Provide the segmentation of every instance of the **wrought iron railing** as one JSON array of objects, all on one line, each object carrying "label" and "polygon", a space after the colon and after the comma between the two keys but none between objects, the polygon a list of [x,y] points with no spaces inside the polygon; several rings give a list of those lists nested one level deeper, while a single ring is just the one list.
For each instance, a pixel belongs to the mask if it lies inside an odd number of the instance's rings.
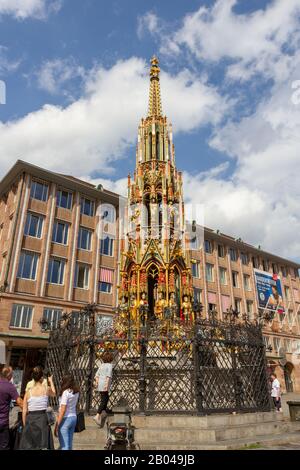
[{"label": "wrought iron railing", "polygon": [[157,413],[178,413],[205,414],[237,411],[241,412],[268,411],[270,406],[267,378],[267,368],[264,344],[260,325],[246,321],[242,323],[236,322],[233,316],[226,321],[219,321],[215,316],[205,319],[198,317],[195,325],[187,332],[186,337],[158,336],[155,329],[145,329],[142,335],[133,339],[126,336],[121,338],[114,335],[113,329],[107,330],[103,336],[97,335],[94,307],[89,307],[82,312],[78,326],[70,322],[65,316],[58,328],[50,332],[46,363],[48,371],[53,373],[56,387],[65,373],[72,373],[80,386],[80,404],[88,413],[97,409],[100,397],[93,384],[95,374],[102,361],[103,353],[108,350],[113,353],[113,380],[110,398],[110,405],[117,403],[120,398],[124,397],[135,412],[150,414]]}]

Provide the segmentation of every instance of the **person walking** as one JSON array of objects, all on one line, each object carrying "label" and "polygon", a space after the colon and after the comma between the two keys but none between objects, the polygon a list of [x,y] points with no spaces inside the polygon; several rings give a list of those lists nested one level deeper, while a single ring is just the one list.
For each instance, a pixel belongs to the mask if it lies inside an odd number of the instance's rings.
[{"label": "person walking", "polygon": [[276,410],[276,412],[278,412],[282,411],[281,404],[281,390],[280,383],[275,373],[272,373],[270,377],[271,379],[271,396],[273,400],[274,405]]},{"label": "person walking", "polygon": [[11,382],[13,375],[13,368],[4,365],[0,373],[0,450],[9,450],[10,448],[9,441],[10,443],[9,426],[9,415],[10,407],[12,400],[16,402],[18,406],[22,409],[23,405],[23,400],[20,398],[16,388]]},{"label": "person walking", "polygon": [[77,414],[76,409],[79,398],[79,389],[74,380],[73,376],[69,375],[65,375],[62,380],[59,398],[59,413],[56,424],[54,433],[59,439],[60,446],[59,450],[72,450],[73,444],[73,437],[77,420]]},{"label": "person walking", "polygon": [[48,376],[47,385],[44,381],[44,375],[42,367],[38,366],[33,369],[32,378],[35,384],[25,393],[22,417],[23,421],[23,431],[20,443],[20,450],[50,450],[54,449],[53,438],[51,428],[48,422],[47,412],[49,397],[54,397],[56,393],[52,378]]},{"label": "person walking", "polygon": [[103,427],[107,416],[108,410],[107,406],[109,399],[109,392],[111,387],[113,368],[112,362],[113,358],[112,353],[106,352],[103,356],[103,361],[98,370],[95,376],[95,385],[97,389],[100,394],[100,404],[96,416],[93,418],[98,426]]}]

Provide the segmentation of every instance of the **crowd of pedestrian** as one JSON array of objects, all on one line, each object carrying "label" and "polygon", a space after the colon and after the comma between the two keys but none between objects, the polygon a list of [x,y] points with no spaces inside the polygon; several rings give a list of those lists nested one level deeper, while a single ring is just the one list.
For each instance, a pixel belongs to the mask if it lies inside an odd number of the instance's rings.
[{"label": "crowd of pedestrian", "polygon": [[[77,421],[77,406],[79,398],[79,389],[71,375],[67,375],[63,377],[58,395],[51,376],[46,378],[42,367],[38,366],[33,369],[32,376],[32,380],[27,384],[23,400],[19,395],[16,388],[12,382],[13,375],[13,371],[11,367],[5,366],[0,369],[0,450],[8,450],[16,447],[12,442],[9,424],[9,415],[11,407],[11,403],[15,402],[18,407],[22,410],[22,421],[20,425],[22,429],[21,437],[19,442],[17,448],[21,450],[54,450],[54,443],[51,425],[55,424],[54,431],[55,436],[58,437],[60,450],[72,450],[73,440],[73,436]],[[57,418],[49,405],[49,397],[59,397],[59,409]]]}]

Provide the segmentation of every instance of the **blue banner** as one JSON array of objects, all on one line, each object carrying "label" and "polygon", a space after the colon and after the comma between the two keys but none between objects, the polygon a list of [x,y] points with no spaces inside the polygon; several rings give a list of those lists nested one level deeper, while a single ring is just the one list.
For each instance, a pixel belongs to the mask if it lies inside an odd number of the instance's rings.
[{"label": "blue banner", "polygon": [[277,274],[273,274],[266,272],[254,269],[255,278],[256,282],[256,286],[258,301],[259,308],[266,309],[273,311],[277,311],[280,313],[284,312],[283,300],[281,283],[280,279]]}]

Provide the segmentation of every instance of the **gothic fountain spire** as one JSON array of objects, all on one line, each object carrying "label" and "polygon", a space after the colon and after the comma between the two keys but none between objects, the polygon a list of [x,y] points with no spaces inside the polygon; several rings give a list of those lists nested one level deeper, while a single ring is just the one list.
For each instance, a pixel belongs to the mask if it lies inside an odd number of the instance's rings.
[{"label": "gothic fountain spire", "polygon": [[160,92],[160,80],[159,76],[160,74],[159,61],[157,57],[153,56],[151,60],[150,77],[150,87],[149,100],[148,117],[161,117],[162,115],[161,97]]}]

